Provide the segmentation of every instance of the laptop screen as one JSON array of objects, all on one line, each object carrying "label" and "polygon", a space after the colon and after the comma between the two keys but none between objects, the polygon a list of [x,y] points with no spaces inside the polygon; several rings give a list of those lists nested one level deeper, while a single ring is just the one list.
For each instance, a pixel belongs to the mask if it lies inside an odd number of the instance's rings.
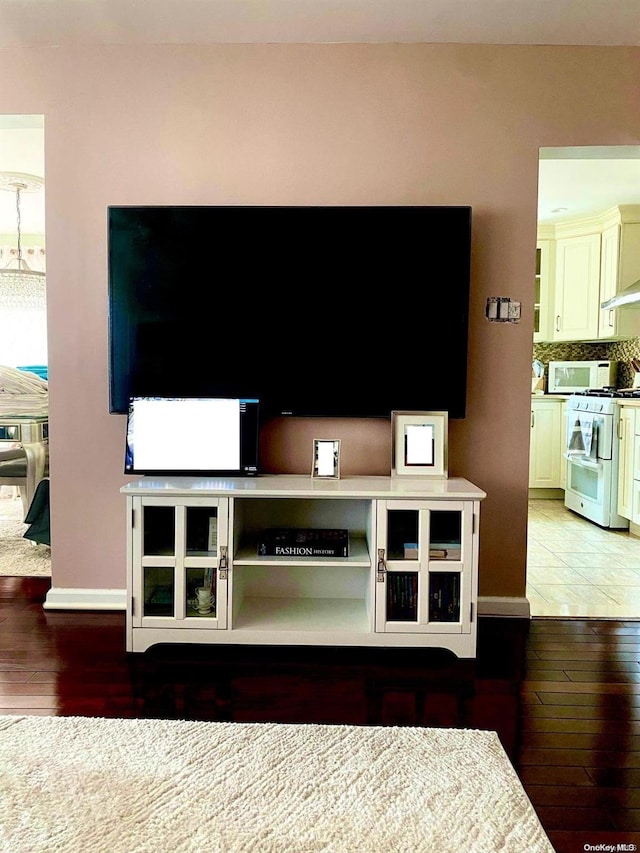
[{"label": "laptop screen", "polygon": [[255,399],[205,397],[162,397],[141,396],[130,398],[127,421],[125,462],[125,474],[204,475],[250,476],[258,473],[259,419],[259,401]]}]

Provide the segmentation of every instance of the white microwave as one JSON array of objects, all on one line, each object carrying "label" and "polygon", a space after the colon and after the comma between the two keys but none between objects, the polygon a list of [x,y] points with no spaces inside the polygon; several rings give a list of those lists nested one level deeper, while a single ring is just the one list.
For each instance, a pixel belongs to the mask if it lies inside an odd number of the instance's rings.
[{"label": "white microwave", "polygon": [[569,394],[590,389],[599,389],[616,386],[618,362],[606,360],[596,361],[549,361],[547,393]]}]

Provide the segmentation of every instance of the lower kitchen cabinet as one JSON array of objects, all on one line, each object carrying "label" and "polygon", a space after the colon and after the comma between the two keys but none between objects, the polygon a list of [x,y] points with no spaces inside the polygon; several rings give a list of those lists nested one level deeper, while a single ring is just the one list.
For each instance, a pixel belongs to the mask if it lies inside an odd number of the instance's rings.
[{"label": "lower kitchen cabinet", "polygon": [[634,488],[634,459],[636,438],[635,434],[636,424],[636,411],[634,407],[621,406],[618,427],[618,514],[630,520],[632,515]]},{"label": "lower kitchen cabinet", "polygon": [[620,410],[618,430],[618,514],[626,518],[635,525],[640,526],[640,407],[623,405]]},{"label": "lower kitchen cabinet", "polygon": [[[460,657],[475,657],[479,520],[480,504],[486,493],[461,478],[362,477],[323,481],[299,475],[209,480],[193,478],[144,479],[122,487],[128,503],[127,651],[140,652],[157,643],[177,643],[434,647],[449,649]],[[265,531],[348,530],[348,553],[324,544],[318,553],[303,543],[274,548],[264,547]],[[205,604],[198,600],[198,588],[207,590]]]},{"label": "lower kitchen cabinet", "polygon": [[565,441],[565,426],[563,400],[547,397],[531,399],[531,429],[529,471],[529,488],[564,488],[563,476],[567,468],[562,464]]}]

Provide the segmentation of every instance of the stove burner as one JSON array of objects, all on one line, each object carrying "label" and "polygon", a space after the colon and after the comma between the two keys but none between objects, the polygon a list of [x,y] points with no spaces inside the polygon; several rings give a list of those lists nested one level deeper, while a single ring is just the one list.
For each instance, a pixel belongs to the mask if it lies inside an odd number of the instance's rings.
[{"label": "stove burner", "polygon": [[640,389],[618,389],[608,386],[598,389],[589,389],[575,393],[578,396],[600,397],[611,398],[640,398]]}]

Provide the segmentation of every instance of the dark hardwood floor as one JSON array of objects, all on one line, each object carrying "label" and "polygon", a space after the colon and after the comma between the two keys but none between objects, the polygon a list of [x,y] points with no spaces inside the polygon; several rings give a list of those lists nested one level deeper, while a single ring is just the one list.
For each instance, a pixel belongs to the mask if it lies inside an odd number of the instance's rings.
[{"label": "dark hardwood floor", "polygon": [[640,621],[480,619],[477,660],[464,662],[437,650],[158,646],[139,656],[124,652],[124,613],[46,611],[42,607],[49,580],[1,577],[0,582],[0,713],[124,717],[173,717],[211,720],[309,722],[399,725],[461,726],[496,730],[557,852],[577,853],[597,844],[612,844],[614,850],[635,850],[640,840]]}]

